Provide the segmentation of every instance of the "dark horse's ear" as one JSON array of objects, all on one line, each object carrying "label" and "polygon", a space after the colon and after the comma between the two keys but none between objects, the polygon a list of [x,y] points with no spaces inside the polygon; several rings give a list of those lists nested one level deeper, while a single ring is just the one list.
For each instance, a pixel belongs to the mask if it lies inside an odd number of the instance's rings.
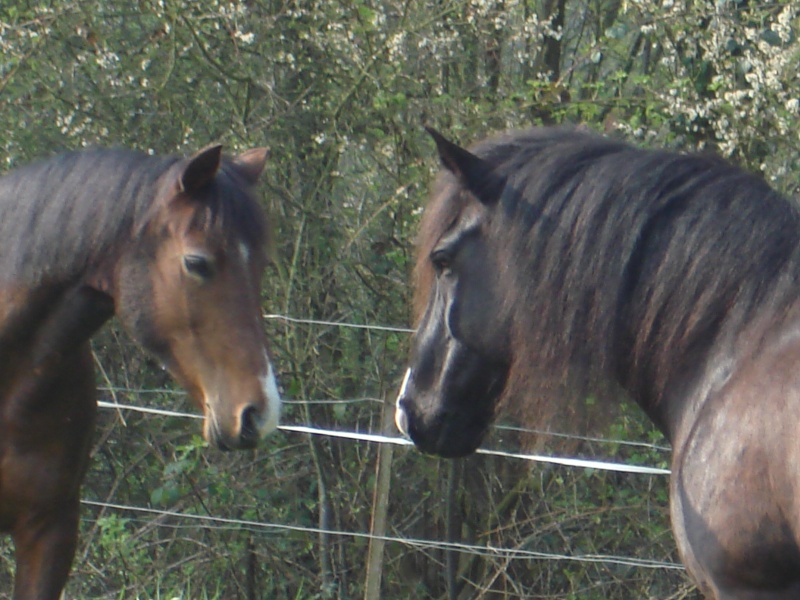
[{"label": "dark horse's ear", "polygon": [[179,177],[180,192],[192,193],[200,191],[211,182],[216,175],[221,163],[222,145],[212,145],[203,149],[190,158]]},{"label": "dark horse's ear", "polygon": [[255,148],[245,151],[234,159],[237,169],[244,177],[249,184],[255,184],[263,170],[269,153],[269,148]]},{"label": "dark horse's ear", "polygon": [[434,138],[442,164],[461,181],[462,185],[476,197],[483,205],[492,206],[497,202],[506,183],[506,178],[495,173],[491,165],[486,161],[448,140],[435,130],[429,127],[425,127],[426,131]]}]

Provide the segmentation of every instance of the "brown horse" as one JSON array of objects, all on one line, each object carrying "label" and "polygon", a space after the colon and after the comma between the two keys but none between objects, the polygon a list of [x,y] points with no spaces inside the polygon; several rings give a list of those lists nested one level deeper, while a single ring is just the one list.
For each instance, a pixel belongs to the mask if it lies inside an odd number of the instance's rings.
[{"label": "brown horse", "polygon": [[477,449],[500,402],[523,403],[533,419],[588,392],[622,390],[638,403],[672,443],[671,510],[674,534],[684,563],[702,591],[710,598],[765,600],[800,598],[800,249],[800,210],[759,179],[717,158],[642,150],[585,132],[563,129],[535,129],[497,136],[467,151],[432,131],[445,170],[422,220],[416,277],[418,326],[410,366],[397,401],[396,424],[424,451],[450,457],[465,455]]},{"label": "brown horse", "polygon": [[221,449],[252,448],[278,424],[280,401],[261,322],[260,296],[268,239],[265,217],[250,191],[266,163],[266,149],[253,149],[233,159],[223,159],[220,146],[213,146],[188,159],[150,156],[125,150],[95,150],[65,154],[12,172],[0,180],[0,505],[0,529],[12,535],[16,550],[15,600],[56,600],[64,587],[75,551],[79,513],[79,490],[86,468],[97,409],[89,339],[114,314],[139,344],[160,360],[205,413],[205,439]]}]

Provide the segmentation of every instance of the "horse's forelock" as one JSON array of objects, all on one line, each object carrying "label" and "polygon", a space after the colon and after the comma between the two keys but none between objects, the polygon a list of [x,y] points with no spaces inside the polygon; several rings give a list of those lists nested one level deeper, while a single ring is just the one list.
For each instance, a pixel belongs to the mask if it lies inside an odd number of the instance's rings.
[{"label": "horse's forelock", "polygon": [[[442,236],[450,227],[469,201],[470,195],[466,193],[455,175],[444,168],[436,178],[430,200],[424,211],[417,240],[417,255],[413,277],[414,285],[414,319],[417,323],[421,318],[427,305],[434,277],[434,270],[428,258],[431,252]],[[513,152],[515,135],[506,133],[482,140],[469,149],[474,154],[494,165],[502,164],[507,155]]]},{"label": "horse's forelock", "polygon": [[[262,248],[266,251],[270,250],[272,245],[271,232],[265,219],[265,215],[257,200],[251,185],[240,169],[235,163],[225,160],[217,178],[219,187],[214,217],[225,234],[230,234],[242,240],[249,248]],[[224,195],[226,201],[221,201]]]},{"label": "horse's forelock", "polygon": [[444,171],[437,177],[431,199],[424,211],[420,224],[416,250],[417,256],[413,275],[414,287],[414,322],[418,323],[425,311],[435,275],[433,267],[428,256],[464,207],[466,196],[462,191],[457,179],[450,172]]},{"label": "horse's forelock", "polygon": [[[224,239],[236,244],[243,242],[248,248],[269,250],[272,243],[270,232],[263,213],[249,184],[234,163],[224,158],[221,167],[207,188],[198,191],[188,199],[189,204],[194,204],[194,211],[187,224],[190,229],[208,234],[217,233]],[[138,229],[142,230],[164,207],[164,202],[168,203],[174,199],[174,175],[167,175],[167,180],[162,183],[170,189],[162,194],[161,202],[152,206],[146,218],[139,223]]]}]

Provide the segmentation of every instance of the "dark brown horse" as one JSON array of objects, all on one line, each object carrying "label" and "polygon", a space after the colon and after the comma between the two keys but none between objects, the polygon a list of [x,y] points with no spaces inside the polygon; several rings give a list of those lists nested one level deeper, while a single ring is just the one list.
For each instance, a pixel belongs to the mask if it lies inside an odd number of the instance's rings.
[{"label": "dark brown horse", "polygon": [[536,129],[493,137],[467,151],[432,131],[445,169],[423,218],[416,275],[418,322],[410,366],[397,401],[396,424],[424,451],[450,457],[466,455],[478,448],[499,403],[514,397],[536,418],[560,397],[565,400],[596,390],[624,390],[668,437],[672,445],[671,510],[674,533],[684,563],[702,591],[711,599],[800,599],[800,210],[759,179],[717,158],[642,150],[585,132],[561,129]]},{"label": "dark brown horse", "polygon": [[260,296],[268,239],[265,217],[249,190],[263,169],[267,150],[254,149],[232,159],[223,159],[220,146],[211,147],[188,159],[156,157],[124,150],[99,150],[71,153],[19,169],[0,179],[0,497],[0,529],[13,535],[16,553],[15,600],[56,600],[65,584],[76,546],[80,487],[87,465],[96,412],[95,389],[89,339],[114,314],[134,339],[166,366],[204,412],[206,440],[222,449],[252,448],[278,424],[280,401],[261,322]]}]

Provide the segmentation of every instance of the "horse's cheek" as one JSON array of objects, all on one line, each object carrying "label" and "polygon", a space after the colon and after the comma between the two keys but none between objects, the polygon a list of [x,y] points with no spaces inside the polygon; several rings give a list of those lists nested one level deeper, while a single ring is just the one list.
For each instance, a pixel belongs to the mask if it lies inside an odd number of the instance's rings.
[{"label": "horse's cheek", "polygon": [[120,270],[120,274],[115,301],[116,316],[126,331],[137,344],[160,357],[165,351],[158,331],[153,304],[153,284],[149,275],[139,263],[133,263]]}]

